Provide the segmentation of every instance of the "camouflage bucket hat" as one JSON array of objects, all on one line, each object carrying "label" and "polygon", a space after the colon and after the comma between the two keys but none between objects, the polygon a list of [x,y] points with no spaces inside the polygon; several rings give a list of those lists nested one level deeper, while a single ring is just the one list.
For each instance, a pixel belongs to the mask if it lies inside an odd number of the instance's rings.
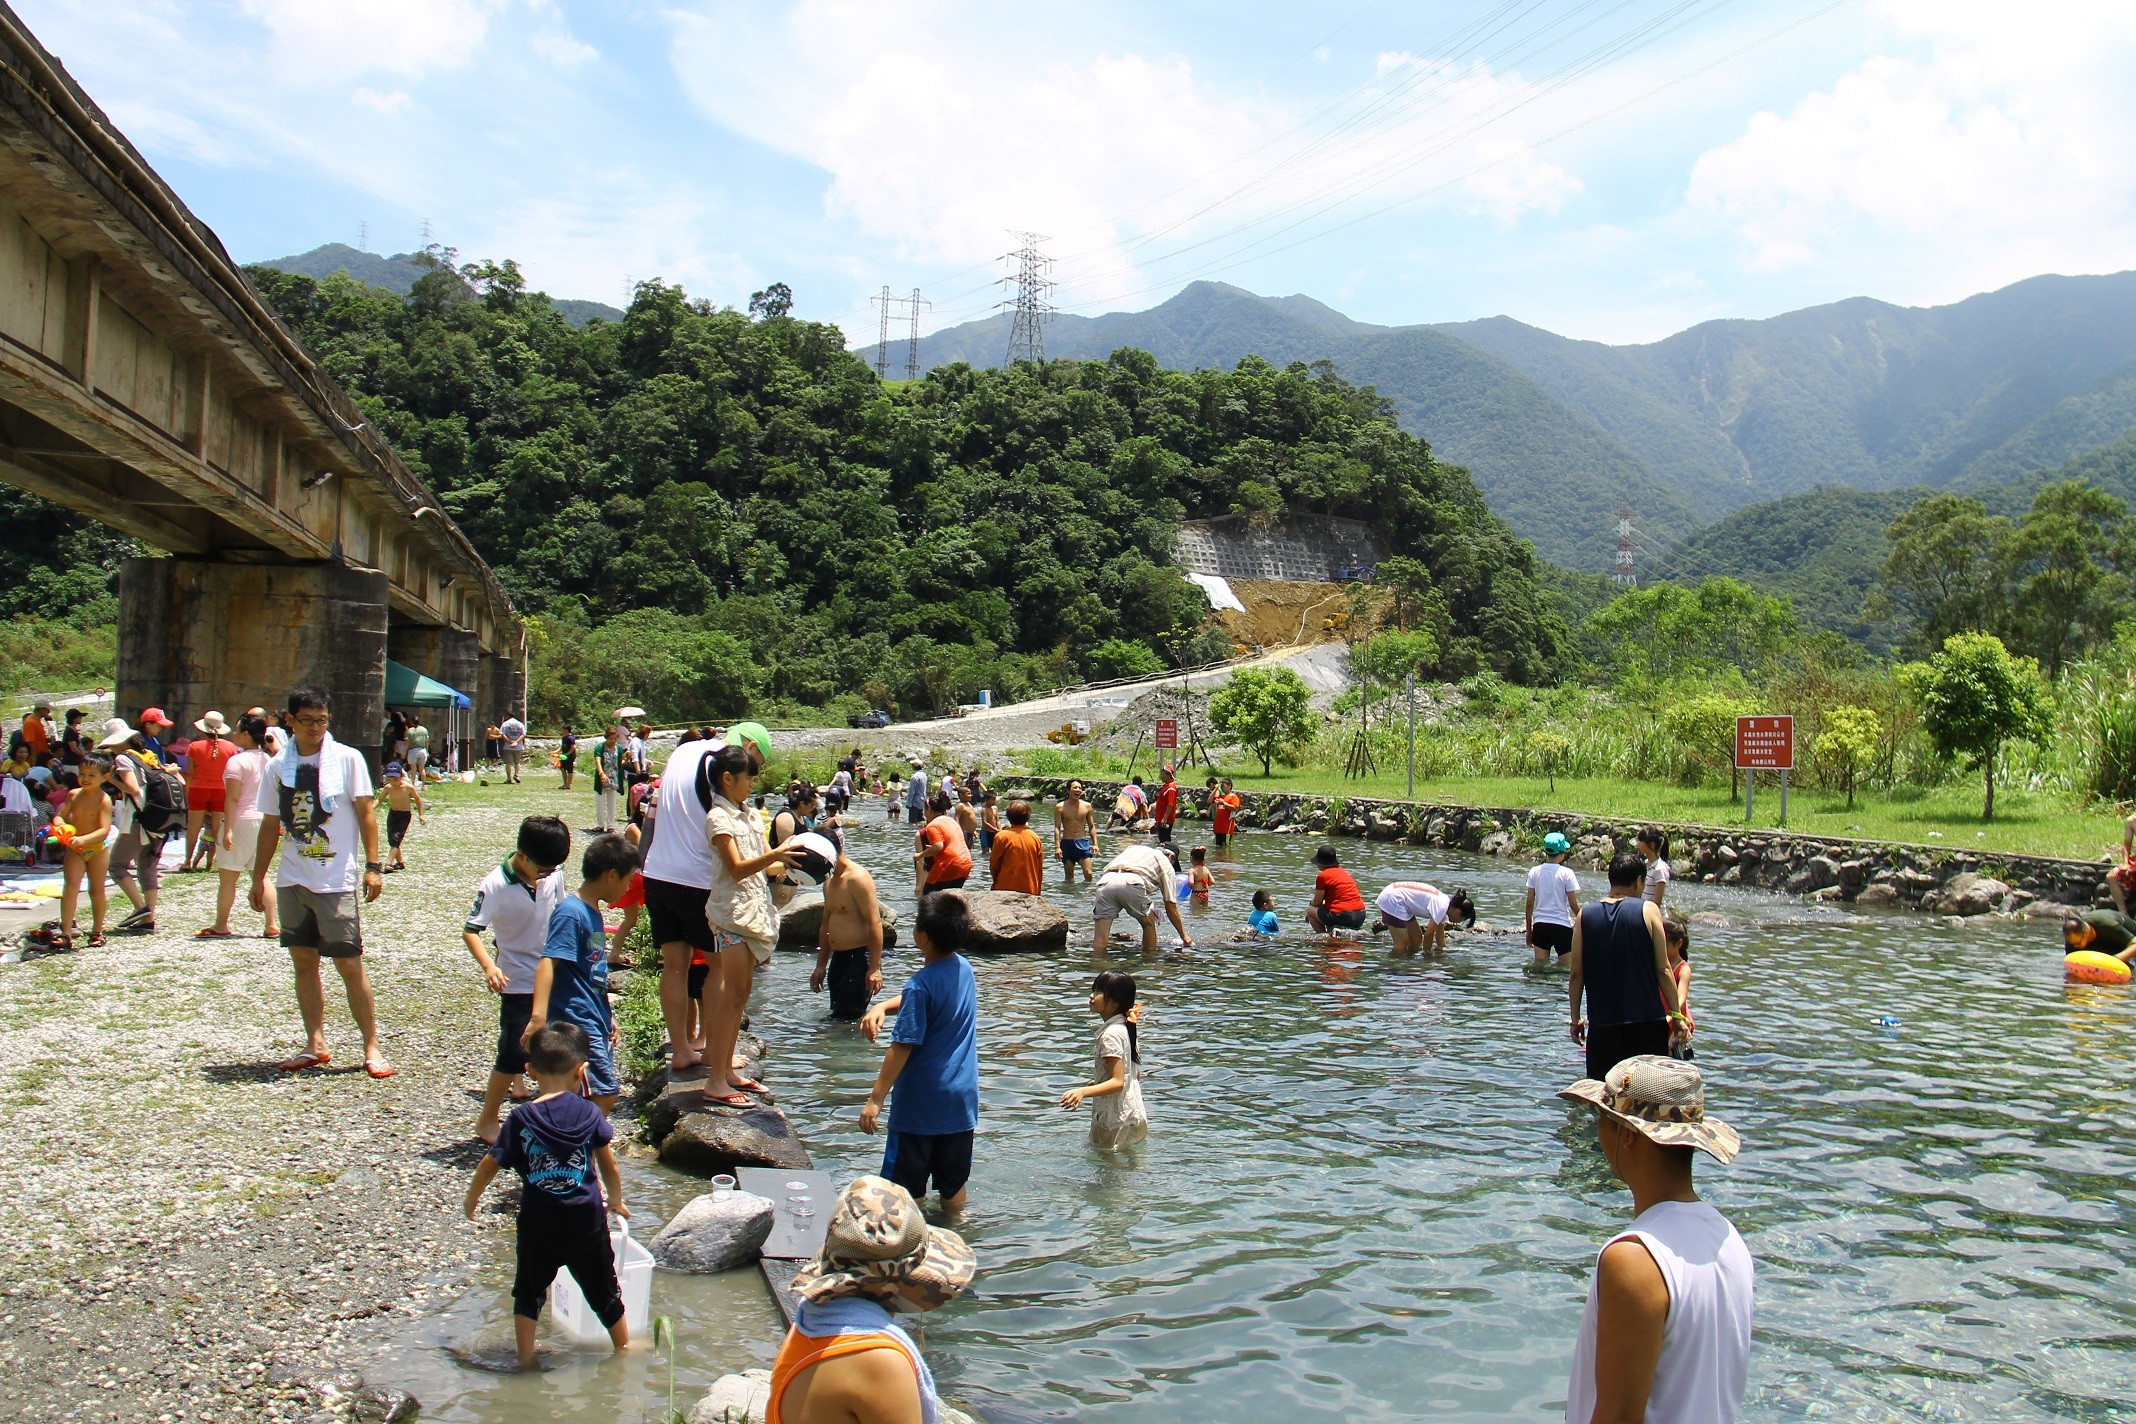
[{"label": "camouflage bucket hat", "polygon": [[1605,1080],[1581,1079],[1558,1093],[1559,1098],[1586,1103],[1619,1120],[1660,1145],[1692,1147],[1705,1152],[1725,1164],[1733,1160],[1742,1146],[1738,1133],[1723,1123],[1705,1118],[1702,1077],[1696,1064],[1655,1055],[1642,1055],[1625,1059],[1609,1070]]},{"label": "camouflage bucket hat", "polygon": [[935,1309],[960,1296],[969,1286],[975,1273],[975,1256],[957,1233],[928,1225],[917,1203],[905,1189],[880,1177],[862,1176],[844,1187],[833,1207],[824,1244],[817,1256],[796,1275],[792,1289],[805,1300],[815,1303],[853,1295],[873,1300],[895,1312],[914,1313]]}]

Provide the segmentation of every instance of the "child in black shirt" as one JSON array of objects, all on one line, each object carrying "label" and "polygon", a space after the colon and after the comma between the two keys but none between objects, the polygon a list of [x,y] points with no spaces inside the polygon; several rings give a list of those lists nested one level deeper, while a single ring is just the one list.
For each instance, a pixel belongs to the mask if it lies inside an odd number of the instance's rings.
[{"label": "child in black shirt", "polygon": [[512,1292],[516,1346],[521,1369],[535,1364],[537,1324],[543,1301],[559,1269],[568,1269],[619,1352],[630,1344],[606,1213],[628,1218],[609,1120],[583,1093],[583,1071],[589,1056],[585,1030],[561,1019],[542,1026],[529,1043],[528,1066],[539,1085],[539,1096],[507,1117],[494,1146],[478,1165],[464,1205],[471,1221],[482,1194],[501,1168],[519,1172],[524,1182],[517,1232],[517,1268]]}]

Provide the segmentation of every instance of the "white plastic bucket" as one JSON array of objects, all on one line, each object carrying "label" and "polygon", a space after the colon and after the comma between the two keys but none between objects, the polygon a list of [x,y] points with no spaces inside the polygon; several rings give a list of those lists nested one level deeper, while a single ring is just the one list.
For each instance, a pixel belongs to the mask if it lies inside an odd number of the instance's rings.
[{"label": "white plastic bucket", "polygon": [[[630,1236],[627,1222],[617,1217],[611,1223],[610,1238],[615,1257],[628,1330],[633,1341],[650,1339],[650,1293],[654,1263],[649,1251]],[[569,1270],[560,1270],[550,1288],[549,1303],[556,1326],[573,1342],[584,1345],[603,1344],[609,1341],[608,1331],[588,1305]]]}]

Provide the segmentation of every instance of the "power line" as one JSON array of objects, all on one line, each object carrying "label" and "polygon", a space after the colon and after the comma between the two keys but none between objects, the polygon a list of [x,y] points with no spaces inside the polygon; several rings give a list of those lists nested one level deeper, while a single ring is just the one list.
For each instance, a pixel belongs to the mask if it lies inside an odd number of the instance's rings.
[{"label": "power line", "polygon": [[1057,284],[1049,276],[1054,260],[1044,255],[1037,244],[1047,239],[1029,231],[1014,234],[1021,239],[1017,250],[1003,255],[1002,260],[1018,264],[1014,276],[1000,279],[1001,284],[1015,283],[1015,296],[998,304],[1013,311],[1014,315],[1004,365],[1014,365],[1018,360],[1045,361],[1043,328],[1056,309],[1047,297]]}]

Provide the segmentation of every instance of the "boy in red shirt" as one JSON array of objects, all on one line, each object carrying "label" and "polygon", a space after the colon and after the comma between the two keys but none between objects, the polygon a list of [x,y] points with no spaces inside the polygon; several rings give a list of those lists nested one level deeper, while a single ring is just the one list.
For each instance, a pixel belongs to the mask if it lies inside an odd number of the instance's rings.
[{"label": "boy in red shirt", "polygon": [[1175,769],[1169,764],[1162,768],[1162,783],[1152,805],[1152,817],[1156,838],[1161,845],[1171,841],[1178,814],[1179,789],[1176,780]]},{"label": "boy in red shirt", "polygon": [[914,862],[920,884],[917,894],[922,895],[938,891],[962,889],[970,875],[973,864],[967,840],[959,822],[951,812],[951,802],[946,792],[936,791],[928,803],[933,816],[916,835]]}]

